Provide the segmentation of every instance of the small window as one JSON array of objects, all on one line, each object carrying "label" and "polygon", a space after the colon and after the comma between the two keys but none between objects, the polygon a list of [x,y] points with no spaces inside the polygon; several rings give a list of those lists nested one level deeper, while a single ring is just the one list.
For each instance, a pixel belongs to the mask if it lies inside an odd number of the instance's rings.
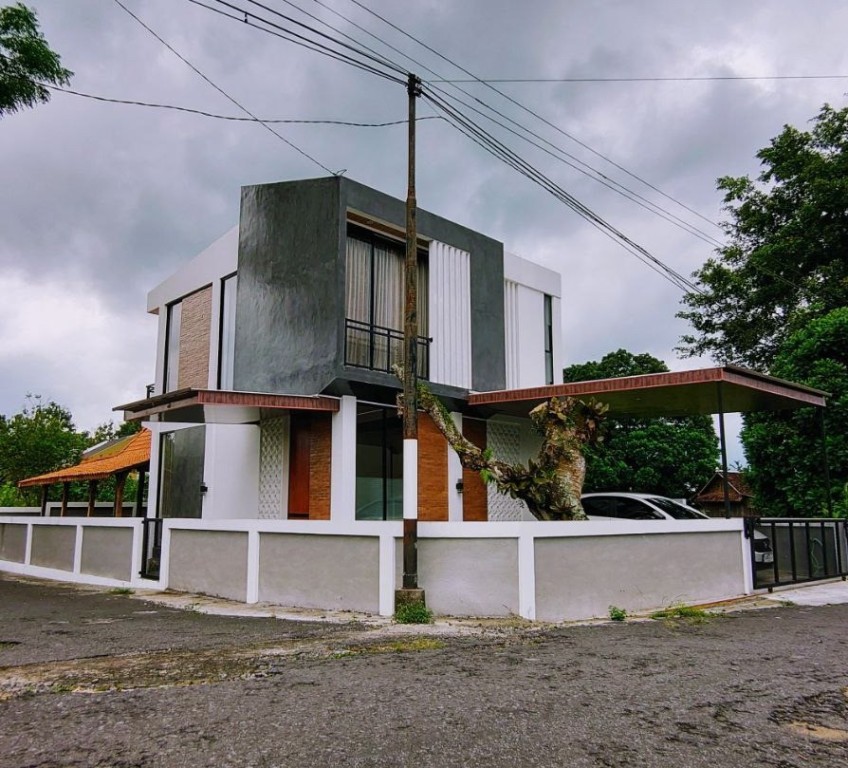
[{"label": "small window", "polygon": [[179,377],[179,362],[182,302],[177,302],[168,306],[167,310],[166,331],[165,366],[165,393],[178,389]]},{"label": "small window", "polygon": [[552,297],[549,295],[544,295],[545,353],[545,370],[546,384],[551,385],[554,383],[554,365],[553,342],[553,318]]},{"label": "small window", "polygon": [[218,385],[220,389],[231,390],[233,386],[236,296],[237,284],[237,275],[232,275],[222,280],[219,347],[219,368]]}]

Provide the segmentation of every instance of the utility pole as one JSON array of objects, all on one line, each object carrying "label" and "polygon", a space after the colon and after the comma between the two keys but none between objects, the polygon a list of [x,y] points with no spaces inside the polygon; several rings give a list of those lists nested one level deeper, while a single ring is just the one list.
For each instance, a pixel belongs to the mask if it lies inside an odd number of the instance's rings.
[{"label": "utility pole", "polygon": [[421,95],[421,80],[416,76],[409,73],[407,82],[408,104],[408,185],[406,209],[405,296],[403,379],[403,587],[396,595],[396,604],[415,602],[424,602],[424,592],[418,588],[417,549],[418,529],[418,412],[417,380],[418,334],[417,299],[418,277],[417,236],[417,208],[415,184],[416,99]]}]

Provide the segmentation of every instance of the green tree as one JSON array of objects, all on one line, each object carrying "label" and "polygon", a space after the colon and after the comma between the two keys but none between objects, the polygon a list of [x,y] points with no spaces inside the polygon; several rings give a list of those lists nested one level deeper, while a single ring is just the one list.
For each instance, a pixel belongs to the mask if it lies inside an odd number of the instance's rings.
[{"label": "green tree", "polygon": [[[750,466],[747,476],[756,495],[758,507],[764,514],[783,516],[819,516],[827,513],[827,487],[819,415],[807,408],[796,411],[751,413],[745,416],[742,440]],[[811,321],[784,341],[770,369],[774,375],[827,391],[832,395],[824,412],[831,483],[830,492],[835,514],[848,514],[846,491],[848,484],[848,307],[843,307]]]},{"label": "green tree", "polygon": [[[0,417],[0,485],[15,487],[20,480],[74,464],[79,461],[82,451],[91,443],[88,433],[76,431],[70,412],[53,401],[42,403],[40,396],[28,396],[27,403],[20,412],[10,417]],[[20,492],[20,499],[26,503],[34,504],[38,497],[38,490],[29,489]],[[4,496],[8,499],[9,491],[7,486]]]},{"label": "green tree", "polygon": [[683,300],[688,309],[679,314],[693,325],[695,333],[682,337],[680,350],[686,355],[712,354],[718,361],[744,364],[768,372],[784,341],[814,318],[822,317],[835,308],[848,305],[848,149],[848,107],[838,111],[825,104],[807,132],[788,126],[757,154],[764,168],[755,182],[746,176],[719,178],[729,221],[724,225],[729,242],[695,274],[702,293],[688,293]]},{"label": "green tree", "polygon": [[40,31],[36,13],[21,3],[0,8],[0,117],[13,113],[24,107],[32,107],[39,103],[46,103],[50,98],[50,92],[46,84],[67,85],[73,73],[61,66],[59,55],[52,51]]},{"label": "green tree", "polygon": [[[674,497],[688,497],[705,484],[713,474],[718,460],[717,438],[709,416],[665,417],[650,419],[616,416],[613,410],[606,417],[603,441],[586,448],[587,469],[585,491],[626,491],[654,493]],[[568,382],[649,374],[669,371],[664,362],[648,354],[633,354],[626,350],[620,349],[606,355],[600,360],[569,366],[563,370],[564,381]]]}]

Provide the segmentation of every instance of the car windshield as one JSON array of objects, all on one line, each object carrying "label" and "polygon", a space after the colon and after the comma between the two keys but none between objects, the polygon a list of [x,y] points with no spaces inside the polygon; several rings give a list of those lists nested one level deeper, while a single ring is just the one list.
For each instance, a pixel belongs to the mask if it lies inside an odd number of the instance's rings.
[{"label": "car windshield", "polygon": [[707,517],[706,515],[676,502],[670,499],[658,497],[651,497],[648,501],[655,506],[671,516],[675,519],[703,519]]}]

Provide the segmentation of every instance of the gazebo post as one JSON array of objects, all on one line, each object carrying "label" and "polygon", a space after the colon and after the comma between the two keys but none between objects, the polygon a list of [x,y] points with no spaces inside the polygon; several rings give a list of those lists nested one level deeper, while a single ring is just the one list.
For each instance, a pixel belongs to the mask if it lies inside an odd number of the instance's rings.
[{"label": "gazebo post", "polygon": [[115,473],[116,483],[114,505],[114,517],[123,517],[123,502],[125,483],[129,472],[123,472]]},{"label": "gazebo post", "polygon": [[87,512],[87,516],[91,518],[94,514],[98,481],[92,479],[89,483],[88,505]]},{"label": "gazebo post", "polygon": [[142,509],[144,494],[144,486],[146,473],[144,468],[140,467],[138,470],[138,480],[136,492],[135,509],[135,516],[140,517],[144,516],[142,513]]},{"label": "gazebo post", "polygon": [[48,496],[49,484],[45,484],[41,486],[41,516],[46,516]]},{"label": "gazebo post", "polygon": [[727,456],[726,439],[724,417],[722,382],[720,380],[717,384],[717,398],[719,422],[719,428],[720,442],[722,465],[723,495],[725,514],[725,518],[730,518],[731,514],[729,496],[729,484],[727,476],[728,469],[727,462]]},{"label": "gazebo post", "polygon": [[62,483],[61,511],[60,514],[63,517],[67,515],[68,504],[69,498],[69,489],[70,483],[66,481]]}]

